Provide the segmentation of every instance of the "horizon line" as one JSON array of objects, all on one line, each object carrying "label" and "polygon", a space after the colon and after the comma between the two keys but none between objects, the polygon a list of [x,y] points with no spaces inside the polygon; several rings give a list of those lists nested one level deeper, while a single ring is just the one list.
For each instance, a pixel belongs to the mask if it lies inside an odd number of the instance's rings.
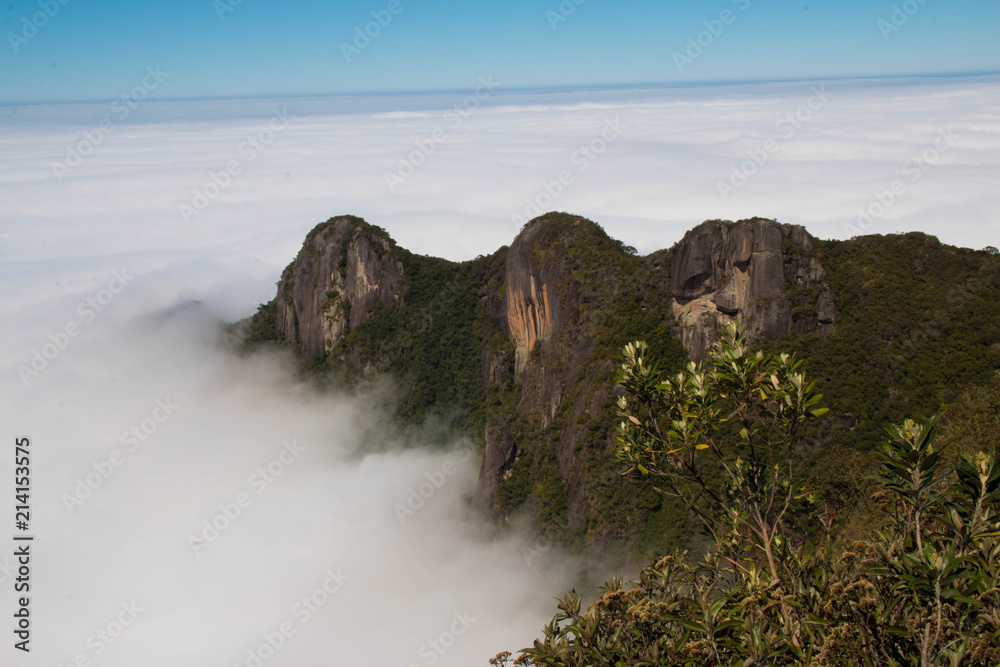
[{"label": "horizon line", "polygon": [[[808,77],[763,79],[719,80],[619,83],[605,83],[575,86],[519,86],[505,89],[504,93],[523,94],[561,94],[579,92],[645,91],[680,89],[716,88],[762,85],[834,81],[843,82],[873,82],[878,81],[901,82],[938,79],[949,80],[984,78],[1000,75],[1000,70],[889,75]],[[272,94],[220,96],[166,97],[149,100],[157,102],[222,102],[248,100],[356,98],[399,97],[413,97],[467,93],[468,88],[443,88],[415,90],[339,92],[299,94]],[[82,105],[108,103],[106,98],[47,101],[0,102],[0,108]]]}]

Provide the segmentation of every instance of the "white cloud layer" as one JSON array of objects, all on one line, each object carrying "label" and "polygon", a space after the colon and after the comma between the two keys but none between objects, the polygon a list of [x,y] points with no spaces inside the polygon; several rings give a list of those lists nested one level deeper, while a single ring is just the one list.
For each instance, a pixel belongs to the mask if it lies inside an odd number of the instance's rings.
[{"label": "white cloud layer", "polygon": [[[230,665],[348,665],[405,666],[483,664],[498,651],[530,643],[552,612],[551,599],[572,585],[566,563],[552,550],[526,556],[521,537],[488,540],[466,509],[478,471],[478,460],[459,437],[440,448],[402,448],[377,429],[385,417],[370,396],[322,395],[294,380],[289,360],[275,355],[240,359],[218,344],[217,322],[197,306],[156,310],[158,282],[187,279],[165,271],[132,280],[94,316],[75,309],[47,333],[36,308],[19,307],[16,319],[33,332],[30,347],[45,357],[23,383],[14,367],[5,365],[0,419],[9,445],[2,466],[4,498],[11,498],[13,435],[32,436],[33,470],[32,654],[15,665],[87,665],[156,667]],[[13,546],[0,557],[3,617],[12,625]],[[102,288],[77,292],[71,300],[100,299]],[[62,337],[70,321],[79,326],[75,335]]]},{"label": "white cloud layer", "polygon": [[[0,338],[0,418],[6,440],[23,433],[34,437],[36,563],[34,664],[68,665],[81,652],[105,665],[247,664],[247,652],[287,619],[297,632],[266,665],[429,665],[420,648],[467,611],[477,619],[436,664],[477,665],[502,648],[519,648],[537,633],[567,581],[554,575],[555,558],[526,566],[517,539],[484,543],[464,515],[464,498],[473,488],[477,462],[464,460],[418,514],[401,526],[392,507],[456,453],[445,451],[370,451],[369,425],[381,417],[356,397],[316,397],[296,384],[281,359],[236,360],[213,347],[203,319],[185,311],[165,320],[158,314],[196,298],[223,319],[243,317],[274,294],[274,282],[311,227],[335,214],[354,213],[386,228],[405,248],[463,260],[510,242],[529,203],[585,215],[643,253],[671,245],[702,219],[764,216],[803,225],[820,238],[843,238],[854,233],[922,230],[961,246],[1000,245],[1000,77],[902,82],[827,82],[819,95],[806,83],[688,89],[543,94],[507,93],[501,84],[468,115],[454,111],[473,94],[254,101],[141,103],[124,121],[107,105],[0,108]],[[188,539],[242,491],[253,499],[237,521],[198,556]],[[117,448],[125,461],[70,515],[61,498]],[[247,478],[293,438],[307,449],[259,496]],[[101,657],[86,640],[133,600],[146,610]],[[338,568],[351,579],[304,625],[291,609]],[[149,419],[167,396],[179,406],[134,453],[121,443],[121,433]],[[68,328],[77,332],[38,375],[23,381],[18,369],[58,345]],[[419,147],[431,154],[392,191],[385,178]],[[58,176],[52,164],[95,144],[79,165]],[[195,189],[212,200],[186,222],[179,207],[196,204]],[[0,489],[10,499],[11,456],[3,455]],[[119,293],[112,293],[114,270],[132,277]],[[216,193],[211,172],[234,171]],[[9,619],[10,595],[3,595],[0,610]],[[872,220],[858,231],[859,208]]]},{"label": "white cloud layer", "polygon": [[[703,219],[765,216],[805,225],[818,237],[844,239],[863,208],[901,179],[907,190],[866,232],[920,230],[939,235],[944,242],[973,247],[1000,230],[996,187],[1000,166],[1000,77],[888,83],[835,81],[822,84],[829,97],[809,110],[813,83],[681,89],[551,94],[509,93],[496,81],[492,95],[478,83],[465,94],[392,98],[381,97],[255,101],[139,103],[124,122],[110,104],[0,109],[0,183],[7,257],[30,259],[172,249],[225,250],[233,256],[255,256],[273,266],[287,261],[310,226],[338,213],[356,213],[388,229],[403,245],[419,252],[463,260],[508,243],[518,229],[510,218],[538,196],[546,204],[544,185],[568,170],[575,181],[547,207],[582,214],[603,224],[612,234],[645,251],[669,245]],[[232,161],[241,172],[188,224],[177,209],[189,203]],[[770,141],[776,149],[738,191],[722,199],[718,186]],[[950,129],[956,140],[915,182],[905,167]],[[626,129],[595,161],[584,161],[574,152],[599,138],[607,120],[618,118]],[[418,139],[435,152],[392,192],[385,178],[416,150]],[[290,123],[257,151],[246,139],[266,129],[275,109],[286,109]],[[71,147],[88,148],[87,133],[101,142],[59,181],[52,163],[65,162]],[[781,122],[799,111],[801,122]]]}]

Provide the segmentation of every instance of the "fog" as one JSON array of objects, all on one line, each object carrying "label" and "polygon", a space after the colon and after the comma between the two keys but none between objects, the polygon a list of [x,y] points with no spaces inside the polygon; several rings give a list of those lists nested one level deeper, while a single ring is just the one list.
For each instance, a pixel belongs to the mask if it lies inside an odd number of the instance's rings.
[{"label": "fog", "polygon": [[[108,104],[0,108],[0,337],[0,419],[9,445],[18,434],[32,437],[33,629],[32,665],[256,665],[290,665],[479,665],[500,650],[526,647],[554,612],[553,598],[572,586],[573,561],[551,549],[526,558],[521,534],[490,541],[467,509],[479,463],[460,432],[442,442],[396,441],[384,429],[393,390],[386,382],[358,396],[341,390],[320,394],[296,381],[290,359],[278,355],[236,356],[218,341],[218,321],[243,318],[274,294],[274,284],[312,226],[334,215],[352,212],[386,228],[405,248],[458,260],[490,252],[512,240],[531,205],[585,215],[642,252],[668,246],[702,219],[764,216],[804,225],[820,238],[918,229],[963,246],[997,245],[1000,209],[1000,79],[984,77],[875,85],[859,82],[545,94],[485,90],[427,96],[200,102],[141,102],[123,120]],[[0,613],[11,619],[11,558],[0,558]],[[12,515],[13,452],[0,458],[5,516]],[[859,209],[871,217],[859,230]]]},{"label": "fog", "polygon": [[[68,665],[81,657],[101,665],[255,665],[254,655],[270,665],[480,665],[501,650],[529,644],[553,610],[551,599],[569,585],[569,570],[554,551],[524,552],[521,538],[487,539],[466,508],[478,471],[478,459],[460,435],[434,449],[385,439],[383,406],[391,401],[391,388],[377,385],[361,394],[320,393],[296,380],[289,359],[269,353],[240,359],[221,344],[216,319],[197,303],[162,309],[154,293],[176,277],[157,272],[130,280],[110,301],[103,285],[73,292],[73,302],[108,301],[100,312],[73,309],[66,320],[80,325],[75,337],[51,336],[28,324],[41,308],[24,306],[15,318],[38,337],[29,346],[44,355],[25,384],[13,372],[4,373],[3,425],[33,439],[33,650],[29,664]],[[9,557],[3,564],[4,589],[11,586]],[[10,461],[4,460],[4,488],[9,491]],[[11,597],[4,592],[4,617],[10,619]]]},{"label": "fog", "polygon": [[[2,250],[21,259],[179,250],[190,260],[226,258],[258,281],[254,293],[262,300],[310,227],[336,214],[353,213],[386,228],[400,244],[414,251],[459,260],[490,253],[514,238],[529,203],[582,215],[601,223],[612,235],[645,252],[669,246],[704,219],[762,216],[804,225],[821,239],[920,229],[954,245],[980,248],[984,237],[1000,234],[1000,193],[992,186],[1000,177],[1000,76],[882,82],[840,81],[549,94],[508,91],[500,78],[482,74],[494,92],[471,80],[467,92],[418,96],[203,102],[140,102],[123,121],[111,104],[0,108],[0,192],[4,210]],[[858,227],[859,210],[870,208],[897,180],[904,191],[863,229]],[[219,189],[211,180],[231,163],[240,171]],[[547,190],[565,170],[573,180],[553,197]],[[602,135],[609,120],[623,129],[608,142]],[[412,174],[390,186],[386,179],[412,167]],[[949,133],[951,144],[933,153],[942,132]],[[169,75],[153,94],[170,94]],[[208,206],[194,208],[199,192]],[[182,205],[197,211],[185,216]]]}]

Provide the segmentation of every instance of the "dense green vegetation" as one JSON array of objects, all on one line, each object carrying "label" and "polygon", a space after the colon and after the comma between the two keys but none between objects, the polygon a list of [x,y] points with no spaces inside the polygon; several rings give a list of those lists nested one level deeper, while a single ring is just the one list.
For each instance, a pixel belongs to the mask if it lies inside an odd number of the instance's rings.
[{"label": "dense green vegetation", "polygon": [[[669,253],[662,252],[646,257],[637,256],[635,250],[608,236],[600,226],[574,215],[547,214],[531,225],[542,223],[532,249],[532,263],[544,275],[556,276],[554,289],[560,302],[562,323],[549,344],[538,349],[513,388],[517,399],[518,417],[510,423],[522,454],[510,475],[500,481],[494,508],[500,517],[528,511],[538,529],[577,550],[632,555],[665,543],[687,543],[692,534],[685,520],[677,521],[678,507],[652,494],[638,481],[623,485],[616,472],[613,428],[615,421],[614,354],[626,342],[642,336],[665,363],[680,369],[688,358],[670,328],[672,303],[669,288]],[[546,411],[553,386],[563,388],[554,417]],[[582,497],[583,510],[571,518],[566,496]],[[569,469],[565,462],[570,450],[580,472]]]},{"label": "dense green vegetation", "polygon": [[[559,612],[531,648],[523,649],[513,664],[561,667],[622,667],[636,665],[790,665],[991,666],[1000,663],[1000,467],[994,449],[948,458],[936,437],[934,419],[922,425],[910,420],[889,428],[889,441],[880,448],[874,500],[880,508],[863,538],[844,544],[832,530],[832,516],[817,508],[823,529],[803,536],[787,532],[786,518],[797,504],[816,507],[818,498],[796,479],[795,457],[799,428],[825,412],[794,358],[753,352],[734,327],[724,334],[705,363],[674,376],[660,370],[644,345],[628,345],[619,380],[624,393],[619,402],[619,456],[632,472],[655,480],[663,493],[680,498],[712,539],[712,547],[702,559],[681,552],[655,559],[633,581],[612,580],[584,613],[579,596],[571,592],[559,605]],[[963,434],[990,418],[995,392],[978,392],[952,428]],[[509,664],[513,655],[506,651],[489,662],[500,667]]]},{"label": "dense green vegetation", "polygon": [[480,412],[488,410],[489,385],[483,382],[481,356],[484,346],[505,349],[509,344],[495,325],[491,323],[480,301],[479,290],[497,257],[486,257],[460,264],[397,250],[406,278],[406,289],[401,305],[394,307],[378,305],[364,323],[348,333],[324,360],[325,368],[339,375],[349,374],[355,371],[354,358],[362,359],[378,371],[388,373],[399,380],[400,388],[397,416],[406,423],[417,423],[432,415],[458,415],[458,425],[466,427],[483,421]]},{"label": "dense green vegetation", "polygon": [[819,241],[814,252],[828,272],[840,318],[831,336],[793,335],[763,346],[766,351],[786,350],[803,359],[832,413],[804,433],[817,446],[802,453],[803,461],[813,472],[809,481],[820,489],[833,511],[846,522],[862,523],[869,508],[858,501],[870,484],[865,479],[876,467],[875,454],[883,441],[884,425],[908,418],[928,419],[948,407],[969,387],[990,384],[1000,367],[1000,266],[997,254],[943,246],[933,237],[920,233],[863,237],[846,242]]},{"label": "dense green vegetation", "polygon": [[[382,229],[353,218],[354,232],[387,241],[393,259],[403,264],[404,291],[397,307],[378,306],[328,354],[299,361],[302,373],[320,384],[351,385],[389,374],[398,388],[393,405],[398,425],[447,437],[458,430],[484,442],[484,432],[507,432],[517,446],[517,460],[500,478],[490,511],[499,518],[525,513],[548,539],[581,552],[636,561],[640,552],[672,554],[653,558],[633,582],[613,580],[586,612],[578,595],[567,596],[542,639],[518,658],[520,664],[557,665],[791,664],[816,665],[1000,665],[1000,595],[996,590],[998,470],[993,452],[1000,432],[1000,257],[994,252],[950,248],[923,234],[862,237],[845,242],[819,241],[811,252],[828,274],[840,318],[834,328],[763,343],[733,340],[717,349],[735,369],[710,361],[693,370],[674,334],[669,279],[673,250],[640,257],[591,222],[563,213],[539,218],[530,264],[554,286],[562,311],[554,337],[532,350],[523,373],[514,376],[514,346],[500,326],[508,248],[463,264],[412,254],[396,246]],[[275,302],[264,304],[242,329],[248,349],[278,344]],[[820,290],[799,289],[789,261],[786,285],[795,322],[813,315]],[[618,361],[621,350],[634,339],[646,341],[626,354],[627,378]],[[658,361],[638,382],[638,359]],[[790,411],[774,414],[774,404],[788,398]],[[813,388],[798,379],[803,372],[816,382]],[[830,412],[818,412],[817,393]]]},{"label": "dense green vegetation", "polygon": [[245,345],[251,347],[266,343],[276,343],[279,339],[276,321],[276,305],[273,301],[260,305],[255,315],[250,318],[243,341]]},{"label": "dense green vegetation", "polygon": [[[536,345],[524,373],[515,378],[513,345],[490,314],[503,299],[506,249],[462,264],[416,255],[397,247],[382,229],[352,217],[357,233],[388,241],[391,254],[404,265],[404,291],[398,307],[379,306],[329,354],[301,361],[302,372],[320,382],[344,386],[386,373],[397,380],[396,421],[408,427],[443,424],[441,434],[462,430],[483,444],[485,428],[507,430],[517,445],[518,460],[500,480],[492,509],[494,515],[530,514],[538,529],[577,550],[628,555],[680,546],[703,552],[705,541],[675,498],[663,498],[638,479],[620,479],[615,453],[617,357],[624,344],[641,338],[665,371],[681,371],[688,359],[674,335],[669,279],[672,250],[641,257],[588,220],[565,214],[549,214],[529,224],[542,226],[532,248],[532,264],[555,280],[565,322],[549,345]],[[784,349],[799,357],[831,412],[802,426],[794,463],[843,534],[860,537],[877,506],[870,500],[885,424],[942,413],[942,428],[949,436],[964,403],[989,404],[988,389],[1000,367],[1000,258],[994,253],[951,248],[921,233],[817,242],[812,253],[827,271],[840,318],[829,335],[795,334],[762,346],[765,353]],[[245,329],[249,347],[276,343],[275,302],[262,306]],[[789,270],[788,286],[795,318],[806,317],[817,293],[798,293]],[[794,511],[788,524],[798,535],[822,529],[815,515]],[[312,240],[325,229],[326,222],[309,233]],[[548,400],[559,393],[554,414]],[[976,426],[1000,430],[995,421]],[[988,446],[980,440],[962,451]],[[973,400],[973,386],[986,387]],[[959,436],[972,443],[975,433]]]},{"label": "dense green vegetation", "polygon": [[857,416],[860,431],[852,437],[856,441],[869,433],[880,437],[880,424],[899,420],[906,415],[929,417],[971,384],[984,384],[1000,366],[1000,302],[995,297],[1000,289],[1000,256],[943,246],[933,237],[914,233],[902,235],[857,238],[849,242],[819,241],[815,254],[827,269],[841,318],[834,334],[825,340],[815,336],[791,336],[773,345],[796,353],[808,360],[810,371],[834,402],[832,409]]},{"label": "dense green vegetation", "polygon": [[[348,332],[330,353],[300,360],[300,373],[320,383],[352,386],[382,372],[398,380],[395,414],[402,425],[415,425],[430,420],[444,420],[453,427],[467,429],[480,426],[487,414],[498,408],[498,387],[483,382],[481,354],[484,347],[502,351],[511,349],[509,341],[490,320],[481,302],[481,291],[496,263],[502,260],[503,251],[462,264],[414,254],[396,246],[383,229],[356,218],[351,218],[357,234],[388,240],[391,255],[403,265],[406,286],[400,305],[391,308],[378,303],[364,323]],[[245,350],[257,349],[260,344],[278,340],[274,302],[262,305],[248,323]],[[313,228],[302,247],[316,251],[313,241],[331,222]],[[338,271],[346,271],[346,247],[349,236],[344,239]],[[329,299],[337,299],[339,294],[326,293]],[[351,305],[346,299],[340,300],[346,309]],[[290,277],[291,264],[283,276]]]}]

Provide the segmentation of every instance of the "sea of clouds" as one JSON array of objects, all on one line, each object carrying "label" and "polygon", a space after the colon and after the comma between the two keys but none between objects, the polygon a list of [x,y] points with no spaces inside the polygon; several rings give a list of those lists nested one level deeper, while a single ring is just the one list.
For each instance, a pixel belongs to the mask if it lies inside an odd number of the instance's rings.
[{"label": "sea of clouds", "polygon": [[[478,458],[460,435],[429,448],[385,438],[382,389],[361,396],[318,392],[296,380],[287,357],[267,354],[241,359],[220,342],[218,322],[196,303],[155,313],[140,302],[152,297],[138,278],[120,290],[95,317],[70,315],[80,330],[53,356],[43,349],[67,341],[58,334],[35,341],[48,363],[28,384],[4,380],[5,403],[0,414],[6,433],[30,436],[33,466],[32,654],[15,665],[192,666],[480,665],[499,651],[528,645],[552,612],[552,598],[572,585],[565,559],[546,546],[515,536],[490,541],[466,508],[478,473]],[[13,626],[12,589],[18,563],[7,546],[0,557],[5,625]],[[10,498],[12,440],[4,464],[4,498]],[[74,298],[100,300],[104,288],[74,291]]]},{"label": "sea of clouds", "polygon": [[[280,356],[236,357],[217,341],[217,321],[243,318],[274,294],[274,283],[310,228],[335,214],[360,214],[413,251],[461,261],[506,245],[534,211],[561,210],[584,215],[643,253],[671,245],[702,219],[762,216],[804,225],[821,239],[920,229],[960,246],[998,245],[1000,222],[1000,77],[882,82],[848,81],[622,91],[514,93],[486,74],[465,92],[422,96],[166,102],[0,107],[0,395],[0,422],[9,445],[17,434],[33,438],[34,650],[27,664],[68,665],[81,657],[101,665],[254,665],[254,656],[268,665],[481,665],[498,650],[526,646],[553,612],[552,598],[572,585],[566,561],[553,550],[526,559],[523,535],[488,541],[465,509],[479,466],[460,434],[434,447],[408,447],[384,437],[381,395],[317,394],[294,379],[289,360]],[[0,555],[0,617],[11,619],[11,561]],[[2,507],[12,509],[11,447],[0,459]],[[398,509],[421,484],[428,498],[412,516]],[[325,600],[306,616],[301,599]],[[111,643],[97,638],[128,621]],[[169,96],[169,72],[154,91]],[[280,646],[263,659],[267,636]],[[277,641],[283,623],[295,633]]]}]

